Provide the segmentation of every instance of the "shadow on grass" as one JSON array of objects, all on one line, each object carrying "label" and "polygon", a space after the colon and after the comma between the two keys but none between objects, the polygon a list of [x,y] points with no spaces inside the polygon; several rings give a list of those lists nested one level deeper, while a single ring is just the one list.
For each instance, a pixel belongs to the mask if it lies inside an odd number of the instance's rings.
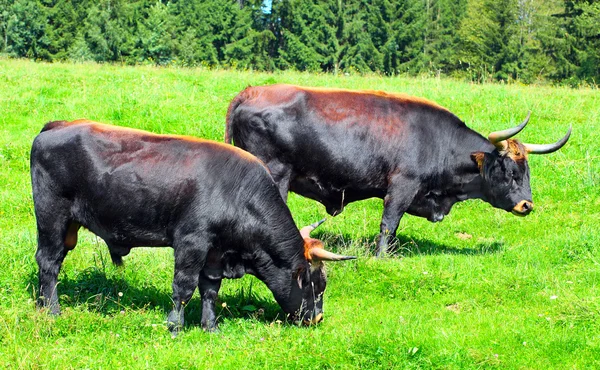
[{"label": "shadow on grass", "polygon": [[[436,255],[445,254],[468,255],[483,255],[496,253],[502,250],[504,246],[503,243],[498,242],[484,243],[479,243],[474,247],[457,248],[456,246],[447,245],[424,239],[407,236],[399,233],[396,237],[391,240],[388,251],[388,255],[392,257],[403,257],[417,255]],[[346,252],[353,244],[357,244],[366,249],[368,255],[375,256],[377,246],[378,234],[375,234],[370,237],[353,240],[348,234],[342,234],[323,232],[315,232],[314,235],[325,243],[327,249],[335,252],[342,253]],[[356,249],[356,246],[351,247]]]},{"label": "shadow on grass", "polygon": [[[78,273],[75,279],[59,275],[58,291],[61,308],[83,306],[89,311],[98,313],[105,316],[116,316],[122,311],[140,311],[158,309],[164,312],[165,322],[167,315],[173,307],[170,290],[162,290],[150,285],[137,286],[128,282],[123,277],[109,277],[100,269],[93,266]],[[283,325],[293,325],[285,320],[286,315],[272,297],[263,297],[253,292],[253,284],[264,284],[257,280],[251,280],[248,285],[231,294],[219,294],[215,309],[220,322],[226,319],[235,319],[244,318],[251,319],[268,324],[280,319]],[[186,306],[185,315],[186,327],[200,327],[202,307],[199,295],[196,291],[190,303]],[[37,274],[33,272],[28,276],[28,283],[32,286],[38,287]]]}]

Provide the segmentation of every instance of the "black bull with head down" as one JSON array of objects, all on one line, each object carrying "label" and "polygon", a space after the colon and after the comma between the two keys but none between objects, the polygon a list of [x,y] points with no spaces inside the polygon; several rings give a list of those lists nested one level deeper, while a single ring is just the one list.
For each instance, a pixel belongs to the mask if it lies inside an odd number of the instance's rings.
[{"label": "black bull with head down", "polygon": [[85,121],[49,122],[34,140],[31,153],[31,171],[33,195],[38,234],[37,262],[39,267],[39,301],[53,313],[58,314],[57,276],[66,254],[76,246],[78,229],[83,226],[106,241],[114,264],[120,264],[133,246],[170,246],[174,249],[175,263],[173,286],[174,308],[168,316],[168,324],[174,334],[183,326],[183,310],[198,286],[202,302],[202,327],[211,331],[216,325],[215,301],[223,278],[238,278],[249,272],[265,282],[284,311],[300,322],[315,323],[322,319],[322,297],[326,284],[322,261],[354,258],[326,252],[321,241],[308,237],[314,225],[298,230],[266,167],[252,155],[228,145],[188,137],[161,135]]},{"label": "black bull with head down", "polygon": [[373,197],[384,198],[384,209],[380,229],[378,254],[386,251],[389,236],[395,234],[402,216],[406,213],[426,218],[433,222],[441,221],[456,202],[478,197],[495,207],[521,215],[527,215],[533,207],[527,154],[544,154],[558,150],[567,142],[571,131],[555,144],[538,145],[522,143],[512,138],[525,126],[530,116],[518,127],[490,134],[488,139],[469,128],[458,118],[446,109],[430,101],[405,95],[373,91],[310,88],[287,85],[247,87],[231,103],[228,110],[225,140],[256,155],[268,166],[284,200],[289,190],[321,202],[329,214],[334,215],[342,211],[345,205],[351,202]]}]

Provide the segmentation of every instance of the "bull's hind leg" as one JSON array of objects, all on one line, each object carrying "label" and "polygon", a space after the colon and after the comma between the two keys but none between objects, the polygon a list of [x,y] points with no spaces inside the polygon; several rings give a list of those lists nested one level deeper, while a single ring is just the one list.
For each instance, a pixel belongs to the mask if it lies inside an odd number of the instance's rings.
[{"label": "bull's hind leg", "polygon": [[[195,240],[185,241],[179,241],[173,244],[175,259],[175,267],[173,283],[173,299],[174,309],[168,314],[167,322],[169,329],[174,337],[184,325],[184,309],[192,297],[195,290],[198,286],[199,278],[199,273],[205,262],[206,254],[206,250],[199,246],[196,238],[189,238]],[[184,237],[183,239],[189,239]]]},{"label": "bull's hind leg", "polygon": [[35,257],[39,268],[38,279],[39,277],[39,294],[38,305],[49,308],[50,313],[57,315],[60,313],[57,290],[57,278],[63,261],[69,250],[73,249],[77,242],[77,232],[80,226],[79,224],[69,221],[66,217],[54,214],[40,215],[40,212],[36,212],[38,233],[38,245]]},{"label": "bull's hind leg", "polygon": [[212,280],[200,275],[199,288],[202,301],[202,312],[201,325],[204,330],[209,331],[215,331],[217,327],[216,323],[215,302],[217,298],[221,283],[220,279],[216,280]]}]

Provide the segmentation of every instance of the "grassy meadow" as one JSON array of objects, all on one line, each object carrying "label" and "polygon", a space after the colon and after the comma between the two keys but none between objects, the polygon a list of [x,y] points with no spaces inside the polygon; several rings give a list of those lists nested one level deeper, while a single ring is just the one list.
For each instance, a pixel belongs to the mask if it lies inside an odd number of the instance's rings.
[{"label": "grassy meadow", "polygon": [[[0,368],[63,369],[151,368],[155,369],[238,368],[360,368],[457,369],[474,368],[579,369],[600,367],[600,94],[598,90],[497,84],[477,85],[453,80],[368,76],[339,76],[285,72],[273,74],[216,70],[109,66],[89,64],[37,64],[26,61],[0,60],[0,309]],[[265,285],[251,276],[223,282],[218,305],[220,332],[211,335],[200,330],[200,304],[197,292],[186,311],[186,329],[173,340],[165,326],[166,313],[171,309],[172,253],[171,248],[134,248],[121,269],[112,265],[104,242],[82,229],[78,246],[67,256],[58,280],[62,315],[54,319],[35,309],[33,291],[37,288],[36,237],[29,173],[29,153],[32,140],[48,120],[83,118],[160,133],[185,134],[222,141],[227,103],[246,86],[273,83],[398,91],[428,98],[450,109],[472,128],[484,134],[519,123],[531,109],[530,125],[517,137],[529,143],[547,143],[557,140],[573,125],[571,140],[560,152],[530,157],[534,212],[522,219],[476,200],[458,203],[444,221],[436,224],[408,215],[401,222],[395,252],[386,259],[372,257],[382,210],[381,199],[350,204],[341,215],[329,219],[315,234],[334,251],[359,255],[358,260],[328,265],[328,286],[325,296],[325,320],[317,327],[301,328],[282,322],[283,314]],[[326,215],[323,205],[291,194],[289,205],[298,225],[308,224]]]}]

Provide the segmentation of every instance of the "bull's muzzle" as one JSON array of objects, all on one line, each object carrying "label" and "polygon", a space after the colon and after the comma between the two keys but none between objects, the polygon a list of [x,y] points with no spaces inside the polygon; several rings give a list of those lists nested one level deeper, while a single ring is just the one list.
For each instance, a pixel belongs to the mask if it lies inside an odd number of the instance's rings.
[{"label": "bull's muzzle", "polygon": [[532,210],[533,209],[533,205],[532,201],[522,200],[512,209],[512,213],[519,216],[525,216],[529,214]]},{"label": "bull's muzzle", "polygon": [[303,320],[303,324],[307,326],[314,325],[315,325],[321,322],[323,318],[323,315],[324,314],[320,313],[318,314],[310,320]]}]

